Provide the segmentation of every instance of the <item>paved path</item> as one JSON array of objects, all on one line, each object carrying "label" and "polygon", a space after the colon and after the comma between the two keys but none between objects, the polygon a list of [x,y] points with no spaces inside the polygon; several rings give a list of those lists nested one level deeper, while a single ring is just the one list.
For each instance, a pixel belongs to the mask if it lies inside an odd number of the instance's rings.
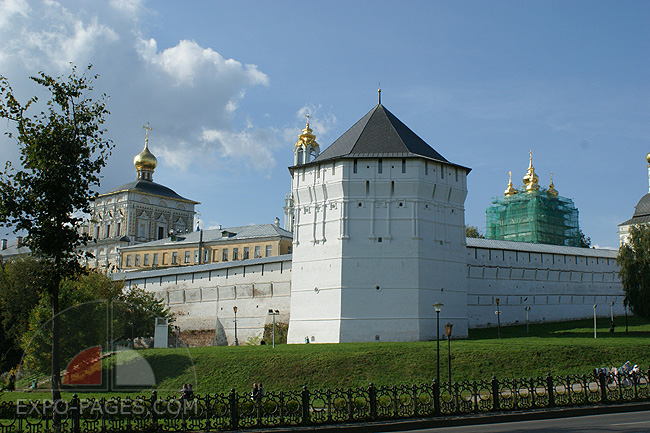
[{"label": "paved path", "polygon": [[585,416],[555,419],[537,420],[477,425],[410,430],[411,433],[507,433],[514,432],[541,433],[558,433],[562,432],[573,433],[601,433],[610,432],[633,433],[650,433],[650,410],[641,412],[621,413]]}]

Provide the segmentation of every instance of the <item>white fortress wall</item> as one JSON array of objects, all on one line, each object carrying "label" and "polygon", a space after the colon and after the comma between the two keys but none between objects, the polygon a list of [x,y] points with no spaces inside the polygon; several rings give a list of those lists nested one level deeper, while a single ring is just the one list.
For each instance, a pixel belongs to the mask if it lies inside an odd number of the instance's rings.
[{"label": "white fortress wall", "polygon": [[113,279],[124,280],[127,287],[137,286],[153,293],[167,303],[176,317],[175,324],[182,330],[214,330],[217,344],[234,344],[234,312],[233,307],[237,306],[237,336],[240,345],[245,343],[248,338],[261,335],[265,324],[272,322],[272,317],[268,315],[268,309],[279,310],[280,314],[275,321],[288,323],[290,305],[292,264],[290,255],[279,256],[210,264],[114,274]]},{"label": "white fortress wall", "polygon": [[617,251],[611,250],[569,247],[467,238],[467,259],[468,292],[467,297],[469,327],[495,326],[497,322],[495,298],[499,298],[500,324],[526,323],[526,307],[530,307],[529,314],[530,323],[589,318],[593,317],[595,304],[597,317],[609,317],[613,301],[613,315],[624,315],[624,292],[618,276],[616,261]]}]

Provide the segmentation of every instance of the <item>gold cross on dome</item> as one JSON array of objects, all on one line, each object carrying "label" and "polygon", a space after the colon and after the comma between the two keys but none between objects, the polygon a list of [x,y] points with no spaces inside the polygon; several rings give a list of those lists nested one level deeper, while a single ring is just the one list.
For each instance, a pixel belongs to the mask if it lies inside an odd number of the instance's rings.
[{"label": "gold cross on dome", "polygon": [[149,122],[147,122],[146,126],[142,126],[144,127],[142,128],[146,130],[146,136],[145,140],[148,144],[149,133],[153,128],[152,129],[149,125]]}]

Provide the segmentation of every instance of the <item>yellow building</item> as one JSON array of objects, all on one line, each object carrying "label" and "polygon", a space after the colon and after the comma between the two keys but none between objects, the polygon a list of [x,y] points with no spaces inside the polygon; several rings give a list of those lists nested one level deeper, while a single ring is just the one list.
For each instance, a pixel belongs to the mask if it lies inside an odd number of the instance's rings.
[{"label": "yellow building", "polygon": [[292,233],[279,227],[279,220],[274,224],[253,225],[218,229],[196,231],[155,241],[124,247],[120,251],[120,269],[124,271],[137,270],[175,266],[183,266],[252,259],[289,254],[292,252]]}]

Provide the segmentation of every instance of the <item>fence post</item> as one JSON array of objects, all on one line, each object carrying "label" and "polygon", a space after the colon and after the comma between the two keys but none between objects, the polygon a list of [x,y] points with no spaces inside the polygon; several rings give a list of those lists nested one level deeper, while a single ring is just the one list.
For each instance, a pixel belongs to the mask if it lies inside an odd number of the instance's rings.
[{"label": "fence post", "polygon": [[419,411],[419,403],[417,393],[417,387],[414,383],[411,387],[412,392],[413,406],[413,415],[414,417],[418,417]]},{"label": "fence post", "polygon": [[157,397],[157,392],[155,389],[153,392],[152,390],[152,395],[150,398],[151,408],[152,426],[152,430],[154,431],[158,431],[158,418]]},{"label": "fence post", "polygon": [[434,403],[434,410],[436,415],[440,415],[441,411],[440,404],[440,392],[439,385],[436,379],[433,380]]},{"label": "fence post", "polygon": [[376,394],[376,390],[373,383],[370,383],[368,390],[370,405],[370,416],[372,420],[376,420],[377,418],[377,407]]},{"label": "fence post", "polygon": [[78,397],[76,393],[72,396],[71,406],[70,406],[72,413],[72,433],[79,433],[80,431],[80,402]]},{"label": "fence post", "polygon": [[229,395],[230,413],[230,430],[238,430],[238,407],[237,396],[236,392],[234,388],[232,388]]},{"label": "fence post", "polygon": [[301,395],[302,407],[302,424],[307,426],[310,422],[309,399],[309,392],[305,384],[302,389]]},{"label": "fence post", "polygon": [[551,373],[547,373],[546,380],[546,388],[549,399],[548,402],[548,407],[555,407],[554,388],[553,380],[550,374]]},{"label": "fence post", "polygon": [[493,406],[492,410],[497,412],[500,408],[499,393],[499,388],[498,381],[494,375],[493,375],[491,379],[491,387],[493,402]]},{"label": "fence post", "polygon": [[601,392],[601,403],[606,403],[607,401],[607,382],[605,372],[601,371],[598,376]]}]

